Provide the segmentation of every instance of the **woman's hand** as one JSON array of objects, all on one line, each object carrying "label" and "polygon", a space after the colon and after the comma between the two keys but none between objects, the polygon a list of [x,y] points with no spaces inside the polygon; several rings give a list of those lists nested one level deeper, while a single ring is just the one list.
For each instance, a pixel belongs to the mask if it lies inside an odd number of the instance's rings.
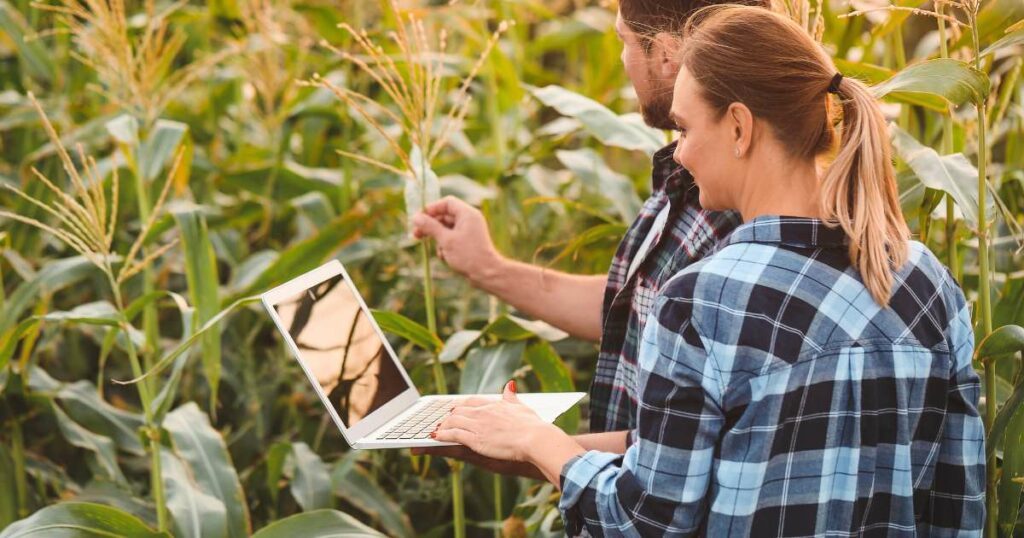
[{"label": "woman's hand", "polygon": [[572,439],[556,427],[545,422],[531,409],[516,398],[514,381],[509,381],[504,387],[501,399],[495,400],[479,398],[470,398],[457,405],[431,436],[439,441],[456,442],[483,456],[495,459],[518,462],[532,462],[531,451],[537,448],[537,441],[549,442],[552,435]]},{"label": "woman's hand", "polygon": [[574,439],[554,425],[546,423],[531,409],[520,402],[516,396],[514,380],[506,384],[500,400],[489,400],[481,398],[471,398],[456,406],[445,420],[441,422],[432,437],[439,441],[459,443],[480,456],[492,459],[531,464],[549,480],[558,487],[561,469],[570,458],[585,451]]}]

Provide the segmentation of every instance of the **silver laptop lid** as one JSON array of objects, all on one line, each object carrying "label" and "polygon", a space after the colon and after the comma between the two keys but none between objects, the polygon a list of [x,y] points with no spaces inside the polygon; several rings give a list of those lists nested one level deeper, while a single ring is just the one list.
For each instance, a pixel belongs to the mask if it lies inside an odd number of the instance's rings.
[{"label": "silver laptop lid", "polygon": [[262,299],[313,386],[350,444],[370,433],[416,401],[419,395],[406,372],[339,261],[334,260],[267,293]]}]

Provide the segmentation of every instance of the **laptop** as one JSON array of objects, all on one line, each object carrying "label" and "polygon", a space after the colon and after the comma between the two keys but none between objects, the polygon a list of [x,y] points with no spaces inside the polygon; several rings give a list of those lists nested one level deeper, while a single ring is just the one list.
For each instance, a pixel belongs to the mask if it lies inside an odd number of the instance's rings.
[{"label": "laptop", "polygon": [[[340,262],[333,260],[261,295],[262,302],[306,376],[348,444],[357,449],[407,448],[453,445],[431,439],[429,435],[459,401],[470,395],[421,395],[396,355]],[[582,399],[584,392],[566,393],[519,393],[519,400],[534,410],[544,420],[550,423]],[[472,395],[486,398],[500,399],[501,385],[490,394]]]}]

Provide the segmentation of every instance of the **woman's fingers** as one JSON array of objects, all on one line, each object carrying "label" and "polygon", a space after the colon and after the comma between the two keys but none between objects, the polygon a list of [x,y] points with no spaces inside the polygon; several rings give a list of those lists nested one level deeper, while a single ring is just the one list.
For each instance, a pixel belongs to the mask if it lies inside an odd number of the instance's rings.
[{"label": "woman's fingers", "polygon": [[475,421],[469,417],[461,414],[457,415],[455,414],[451,414],[441,422],[438,424],[438,430],[454,428],[469,430],[475,430]]},{"label": "woman's fingers", "polygon": [[432,434],[432,438],[438,441],[445,442],[452,442],[467,446],[473,450],[476,446],[477,436],[473,433],[464,429],[454,428],[449,428],[445,429],[439,429]]}]

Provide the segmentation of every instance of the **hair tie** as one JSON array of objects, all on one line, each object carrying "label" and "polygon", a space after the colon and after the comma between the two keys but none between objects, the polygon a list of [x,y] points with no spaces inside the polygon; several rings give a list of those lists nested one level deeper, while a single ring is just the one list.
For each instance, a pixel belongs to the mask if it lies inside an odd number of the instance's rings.
[{"label": "hair tie", "polygon": [[830,83],[827,89],[828,93],[839,94],[839,86],[843,78],[842,74],[837,72],[832,78]]}]

